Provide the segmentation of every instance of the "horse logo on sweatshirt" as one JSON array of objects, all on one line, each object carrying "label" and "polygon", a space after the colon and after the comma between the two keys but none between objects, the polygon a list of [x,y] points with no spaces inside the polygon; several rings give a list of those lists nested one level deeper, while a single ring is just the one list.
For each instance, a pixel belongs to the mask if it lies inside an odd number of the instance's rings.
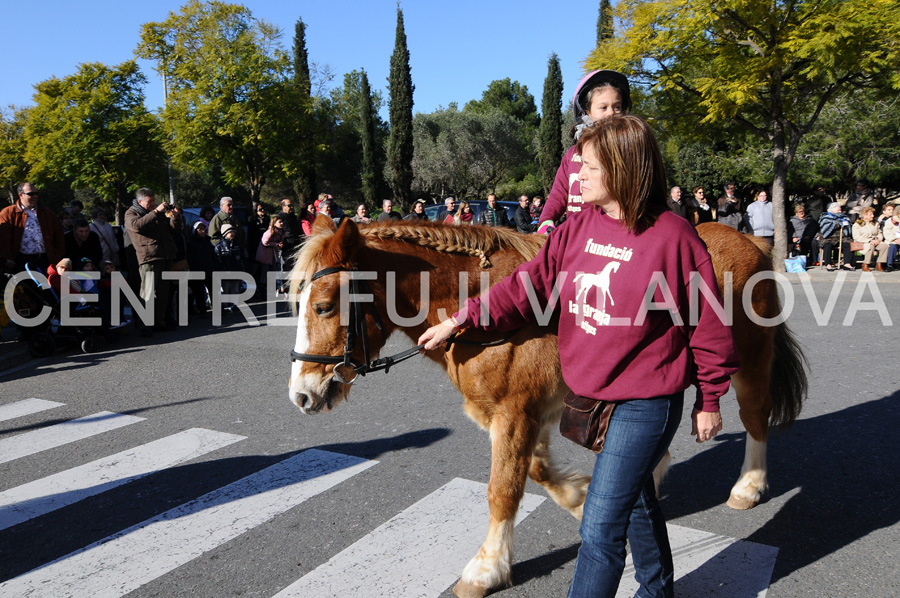
[{"label": "horse logo on sweatshirt", "polygon": [[[614,261],[607,263],[601,272],[595,274],[587,273],[578,273],[573,281],[577,286],[575,302],[570,301],[569,309],[571,313],[580,313],[581,317],[580,327],[590,334],[596,334],[596,328],[587,321],[592,319],[596,324],[601,326],[608,325],[610,321],[610,315],[606,313],[606,305],[607,299],[613,307],[615,303],[609,288],[611,274],[618,271],[621,262]],[[587,293],[593,288],[597,288],[597,299],[600,304],[597,308],[587,304]]]},{"label": "horse logo on sweatshirt", "polygon": [[574,278],[574,282],[579,286],[576,295],[576,300],[586,301],[588,291],[592,288],[598,288],[598,298],[602,298],[602,305],[601,310],[605,310],[607,298],[611,305],[615,305],[613,298],[609,291],[610,280],[611,272],[617,272],[621,262],[612,261],[608,263],[601,272],[596,274],[580,273]]}]

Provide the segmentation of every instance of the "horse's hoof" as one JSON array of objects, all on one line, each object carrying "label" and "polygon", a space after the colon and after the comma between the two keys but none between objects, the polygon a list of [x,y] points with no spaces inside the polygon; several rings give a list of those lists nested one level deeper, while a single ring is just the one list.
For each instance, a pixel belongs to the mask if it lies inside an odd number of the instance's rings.
[{"label": "horse's hoof", "polygon": [[453,588],[453,593],[460,598],[483,598],[493,592],[494,590],[460,580]]},{"label": "horse's hoof", "polygon": [[742,497],[731,496],[726,503],[728,507],[738,510],[748,510],[758,505],[760,500],[753,501]]}]

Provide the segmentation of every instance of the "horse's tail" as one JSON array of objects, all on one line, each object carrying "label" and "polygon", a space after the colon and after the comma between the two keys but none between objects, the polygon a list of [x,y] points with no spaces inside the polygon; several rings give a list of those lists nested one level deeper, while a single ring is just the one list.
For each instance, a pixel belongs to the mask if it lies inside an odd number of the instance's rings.
[{"label": "horse's tail", "polygon": [[776,327],[774,343],[774,356],[771,367],[770,392],[773,402],[773,408],[770,420],[770,426],[781,425],[789,427],[797,420],[808,391],[808,380],[806,372],[808,361],[796,339],[791,332],[786,323],[783,322]]}]

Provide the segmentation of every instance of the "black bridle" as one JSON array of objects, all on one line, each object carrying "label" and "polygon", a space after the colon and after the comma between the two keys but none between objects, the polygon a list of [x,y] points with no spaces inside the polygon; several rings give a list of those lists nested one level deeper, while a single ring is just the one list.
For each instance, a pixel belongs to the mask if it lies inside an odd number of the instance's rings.
[{"label": "black bridle", "polygon": [[[356,301],[350,301],[349,321],[346,330],[345,350],[343,356],[321,355],[291,351],[291,361],[341,365],[352,369],[355,374],[350,380],[346,380],[336,367],[333,371],[334,378],[339,382],[345,384],[352,384],[359,375],[365,376],[368,372],[383,371],[387,374],[391,367],[416,355],[426,346],[422,344],[390,356],[373,360],[370,358],[366,318],[366,313],[370,314],[384,341],[384,326],[374,304],[366,302],[362,305]],[[368,290],[364,280],[354,275],[357,269],[340,266],[335,266],[316,271],[310,279],[311,283],[325,276],[345,271],[350,272],[350,292],[352,296],[359,297]],[[497,346],[506,343],[518,331],[512,331],[501,339],[484,342],[460,340],[455,332],[446,342],[445,351],[453,344],[461,344],[485,347]],[[357,337],[361,338],[365,363],[361,363],[352,357]]]},{"label": "black bridle", "polygon": [[[352,379],[346,380],[335,367],[333,374],[339,383],[350,384],[360,375],[383,370],[386,374],[394,364],[404,361],[419,353],[420,349],[424,348],[424,344],[387,357],[372,360],[370,356],[366,320],[367,313],[371,316],[383,337],[384,327],[378,312],[370,302],[351,301],[349,308],[349,321],[346,331],[345,351],[343,356],[319,355],[291,351],[291,362],[297,361],[324,364],[342,365],[347,368],[351,368],[355,374]],[[320,270],[313,274],[310,283],[325,276],[344,271],[350,272],[350,294],[356,298],[368,290],[364,280],[353,275],[357,268],[336,266]],[[362,343],[364,363],[360,363],[352,357],[358,337]]]}]

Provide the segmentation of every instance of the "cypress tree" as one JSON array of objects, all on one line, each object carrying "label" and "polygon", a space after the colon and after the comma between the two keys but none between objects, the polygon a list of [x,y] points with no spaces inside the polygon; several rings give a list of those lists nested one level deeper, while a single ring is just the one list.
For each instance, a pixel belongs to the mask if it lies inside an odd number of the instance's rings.
[{"label": "cypress tree", "polygon": [[539,176],[544,189],[545,198],[549,193],[563,154],[563,149],[561,137],[562,115],[562,101],[563,83],[560,64],[558,56],[554,52],[548,61],[548,73],[545,79],[542,100],[542,115],[539,132],[540,149],[538,156]]},{"label": "cypress tree", "polygon": [[298,88],[308,96],[311,94],[311,83],[305,37],[305,24],[301,18],[297,22],[295,26],[295,31],[293,51],[294,81]]},{"label": "cypress tree", "polygon": [[307,112],[303,121],[306,134],[303,141],[298,148],[300,168],[299,177],[295,184],[296,190],[300,198],[304,202],[312,201],[315,193],[316,183],[316,165],[315,146],[316,130],[315,121],[312,111],[311,83],[305,37],[305,24],[301,18],[296,21],[293,46],[294,83],[300,92]]},{"label": "cypress tree", "polygon": [[398,5],[395,47],[390,62],[390,72],[388,81],[389,97],[390,136],[388,143],[388,161],[392,176],[391,185],[393,192],[393,200],[403,206],[409,206],[412,194],[411,189],[413,176],[411,163],[413,156],[413,134],[412,130],[413,118],[412,108],[414,87],[411,80],[408,52],[402,12]]},{"label": "cypress tree", "polygon": [[375,117],[375,108],[367,75],[364,69],[361,74],[359,105],[361,127],[362,169],[362,190],[364,201],[370,206],[376,206],[377,171],[376,164]]},{"label": "cypress tree", "polygon": [[599,12],[597,24],[597,44],[598,46],[608,40],[612,39],[614,35],[612,11],[610,0],[601,0],[599,8]]}]

